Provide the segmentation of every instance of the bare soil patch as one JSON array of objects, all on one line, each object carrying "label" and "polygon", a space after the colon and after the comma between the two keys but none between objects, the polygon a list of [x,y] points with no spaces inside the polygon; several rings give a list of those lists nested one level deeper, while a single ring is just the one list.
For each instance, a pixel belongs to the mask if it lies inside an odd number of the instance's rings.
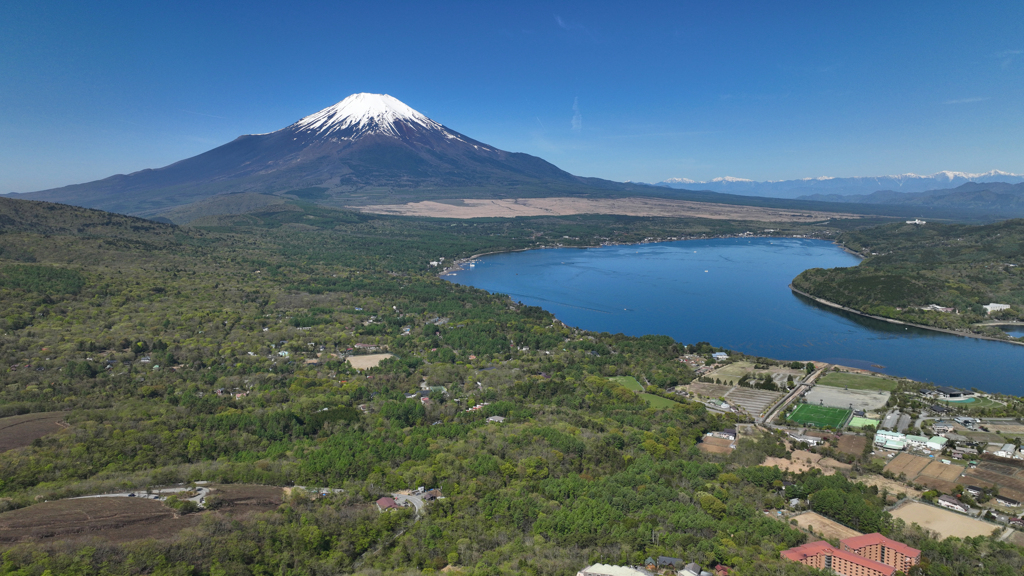
[{"label": "bare soil patch", "polygon": [[729,440],[721,438],[710,437],[704,436],[698,446],[699,449],[707,453],[731,453],[734,449],[732,446],[733,442]]},{"label": "bare soil patch", "polygon": [[278,487],[250,485],[218,485],[212,487],[212,493],[221,500],[221,506],[216,510],[180,516],[161,502],[144,498],[111,497],[70,499],[47,502],[0,514],[0,546],[28,541],[49,542],[60,540],[80,541],[94,539],[117,543],[146,539],[163,539],[173,537],[182,530],[198,525],[205,515],[237,517],[275,509],[282,503],[283,491]]},{"label": "bare soil patch", "polygon": [[1020,530],[1015,530],[1007,539],[1008,542],[1024,547],[1024,532],[1018,531]]},{"label": "bare soil patch", "polygon": [[763,465],[769,467],[774,466],[778,466],[780,470],[796,473],[802,473],[814,468],[820,469],[824,475],[832,475],[839,469],[849,470],[851,465],[844,464],[830,458],[822,458],[822,456],[808,451],[800,450],[795,450],[791,456],[791,460],[774,457],[767,457]]},{"label": "bare soil patch", "polygon": [[0,452],[30,445],[33,441],[46,435],[58,432],[62,429],[57,423],[63,421],[68,412],[43,412],[0,418]]},{"label": "bare soil patch", "polygon": [[895,457],[885,466],[884,470],[888,471],[897,476],[903,473],[908,481],[912,481],[931,461],[930,459],[916,456],[906,453],[900,453]]},{"label": "bare soil patch", "polygon": [[862,533],[847,527],[832,520],[813,512],[805,512],[794,517],[799,527],[806,530],[812,531],[817,538],[811,540],[832,539],[840,540],[862,535]]},{"label": "bare soil patch", "polygon": [[987,487],[994,485],[999,486],[999,494],[1024,502],[1024,466],[1012,461],[996,461],[985,459],[980,462],[976,469],[968,469],[961,483],[965,485],[972,484]]},{"label": "bare soil patch", "polygon": [[119,542],[148,538],[162,538],[171,536],[183,529],[198,524],[199,514],[175,518],[175,513],[160,502],[141,498],[86,498],[46,502],[0,514],[0,545],[26,541],[73,540],[97,537],[106,541]]},{"label": "bare soil patch", "polygon": [[907,496],[914,498],[919,498],[922,492],[895,480],[888,479],[880,475],[872,474],[863,474],[854,480],[869,486],[877,486],[880,490],[884,488],[891,494],[897,495],[904,492]]},{"label": "bare soil patch", "polygon": [[867,437],[850,434],[846,434],[839,438],[838,450],[849,455],[858,456],[863,452],[864,446],[866,446],[868,441]]},{"label": "bare soil patch", "polygon": [[960,514],[918,502],[910,502],[891,512],[893,517],[903,519],[907,524],[916,523],[924,528],[934,531],[943,539],[947,537],[954,536],[961,538],[989,535],[997,526]]},{"label": "bare soil patch", "polygon": [[446,218],[463,218],[537,216],[560,216],[580,214],[611,214],[637,216],[675,217],[692,217],[733,220],[750,220],[768,222],[812,222],[836,218],[861,218],[852,214],[764,208],[641,197],[610,199],[561,198],[483,199],[464,199],[447,202],[424,201],[397,205],[372,205],[351,208],[373,213]]},{"label": "bare soil patch", "polygon": [[392,357],[392,354],[385,353],[383,354],[374,354],[353,356],[349,356],[347,359],[352,367],[361,370],[376,367],[383,360]]}]

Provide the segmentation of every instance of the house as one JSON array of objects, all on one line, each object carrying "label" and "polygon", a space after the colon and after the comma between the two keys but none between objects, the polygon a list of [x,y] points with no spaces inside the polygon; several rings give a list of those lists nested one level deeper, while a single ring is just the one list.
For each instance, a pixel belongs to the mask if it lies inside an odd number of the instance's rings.
[{"label": "house", "polygon": [[598,563],[587,567],[579,571],[576,576],[652,576],[651,572],[642,569],[625,566],[615,566]]},{"label": "house", "polygon": [[853,553],[859,556],[885,564],[905,573],[909,572],[910,568],[918,564],[921,558],[921,551],[890,539],[878,533],[872,533],[845,539],[840,542],[840,548],[845,551]]},{"label": "house", "polygon": [[973,485],[969,485],[965,488],[969,494],[976,497],[981,495],[982,489],[979,487]]},{"label": "house", "polygon": [[943,495],[938,498],[937,503],[941,506],[948,509],[964,513],[966,513],[971,509],[966,504],[948,495]]},{"label": "house", "polygon": [[925,445],[927,449],[935,451],[941,450],[946,444],[948,442],[947,439],[941,436],[934,436],[929,438]]},{"label": "house", "polygon": [[947,432],[951,432],[954,430],[954,426],[950,423],[945,421],[937,421],[932,424],[932,430],[937,434],[942,434]]},{"label": "house", "polygon": [[727,353],[721,352],[717,352],[712,354],[712,358],[716,361],[723,361],[728,359],[729,357]]},{"label": "house", "polygon": [[721,564],[719,564],[714,567],[715,576],[728,576],[732,568]]},{"label": "house", "polygon": [[505,420],[505,418],[501,416],[492,416],[487,418],[487,421],[493,423],[503,423]]},{"label": "house", "polygon": [[691,562],[685,565],[681,570],[677,572],[677,576],[712,576],[710,572],[703,571],[699,565]]},{"label": "house", "polygon": [[733,427],[732,429],[727,429],[720,431],[715,431],[707,433],[706,436],[724,439],[732,441],[735,441],[737,436],[736,431]]},{"label": "house", "polygon": [[425,407],[432,405],[433,402],[431,401],[429,397],[421,397],[420,400],[421,404]]},{"label": "house", "polygon": [[431,501],[445,498],[441,490],[435,488],[428,491],[424,492],[422,496],[424,500]]},{"label": "house", "polygon": [[1008,443],[1003,445],[995,451],[993,453],[995,456],[1005,458],[1012,458],[1016,450],[1016,445]]},{"label": "house", "polygon": [[664,556],[659,556],[657,560],[657,566],[660,568],[669,568],[673,570],[677,570],[682,568],[685,564],[684,560],[677,558],[670,557]]},{"label": "house", "polygon": [[994,312],[1005,310],[1011,308],[1011,306],[1006,304],[991,303],[983,306],[983,308],[988,316]]},{"label": "house", "polygon": [[1009,524],[1014,527],[1019,528],[1024,528],[1024,518],[1010,517],[1009,520]]},{"label": "house", "polygon": [[393,498],[389,497],[383,497],[375,501],[379,511],[382,512],[392,509],[396,509],[400,507],[397,502]]},{"label": "house", "polygon": [[1022,502],[1003,496],[996,496],[995,500],[999,505],[1009,507],[1020,507]]}]

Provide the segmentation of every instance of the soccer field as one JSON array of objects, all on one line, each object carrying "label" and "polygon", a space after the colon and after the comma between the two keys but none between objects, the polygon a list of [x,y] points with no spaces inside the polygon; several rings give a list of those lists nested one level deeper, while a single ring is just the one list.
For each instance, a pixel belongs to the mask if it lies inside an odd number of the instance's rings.
[{"label": "soccer field", "polygon": [[820,428],[825,427],[838,428],[844,424],[852,413],[849,409],[820,406],[809,404],[800,404],[787,419],[791,422],[802,425],[812,425]]}]

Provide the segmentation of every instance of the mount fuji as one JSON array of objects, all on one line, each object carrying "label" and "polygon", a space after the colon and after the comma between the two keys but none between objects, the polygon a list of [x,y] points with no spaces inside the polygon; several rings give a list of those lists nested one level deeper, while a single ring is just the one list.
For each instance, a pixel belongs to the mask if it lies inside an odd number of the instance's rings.
[{"label": "mount fuji", "polygon": [[22,198],[58,202],[128,214],[152,217],[191,203],[216,204],[218,211],[242,211],[241,207],[293,197],[322,204],[339,206],[371,202],[401,202],[433,198],[572,195],[636,188],[632,185],[574,176],[535,156],[499,150],[439,124],[389,95],[359,93],[272,133],[245,135],[202,154],[156,169],[147,169],[92,182],[18,195]]}]

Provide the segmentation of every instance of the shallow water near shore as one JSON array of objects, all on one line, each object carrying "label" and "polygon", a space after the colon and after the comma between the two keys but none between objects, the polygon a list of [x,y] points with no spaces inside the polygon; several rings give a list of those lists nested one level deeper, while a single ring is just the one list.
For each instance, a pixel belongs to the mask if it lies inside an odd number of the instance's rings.
[{"label": "shallow water near shore", "polygon": [[705,342],[750,354],[785,360],[820,360],[935,383],[1024,396],[1024,346],[957,336],[897,325],[835,310],[795,294],[787,287],[792,279],[806,268],[856,266],[860,260],[828,241],[780,238],[729,238],[576,249],[549,249],[485,256],[446,280],[512,296],[513,300],[545,308],[566,324],[590,330],[633,335],[666,334],[683,343]]}]

